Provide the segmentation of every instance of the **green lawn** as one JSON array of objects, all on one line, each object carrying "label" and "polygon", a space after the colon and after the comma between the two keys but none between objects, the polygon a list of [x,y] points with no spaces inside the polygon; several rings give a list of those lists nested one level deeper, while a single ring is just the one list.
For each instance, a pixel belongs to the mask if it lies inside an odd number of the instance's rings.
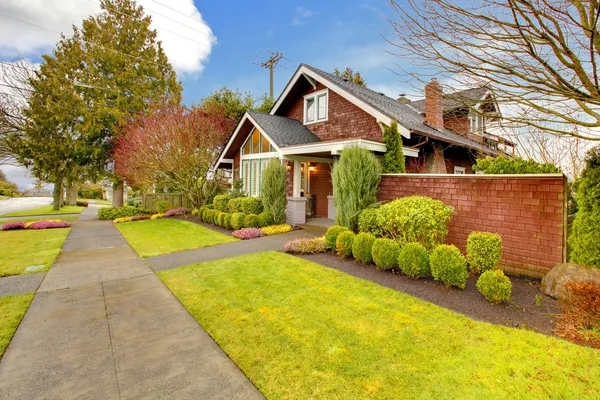
[{"label": "green lawn", "polygon": [[26,312],[35,294],[33,292],[28,294],[9,296],[0,298],[0,360]]},{"label": "green lawn", "polygon": [[0,240],[2,252],[0,258],[0,277],[23,274],[26,273],[25,268],[29,266],[40,265],[46,265],[43,269],[30,272],[35,273],[48,270],[58,255],[65,239],[70,231],[70,228],[62,228],[60,229],[30,230],[0,231]]},{"label": "green lawn", "polygon": [[100,199],[90,199],[78,198],[77,201],[94,202],[92,203],[103,205],[112,205],[112,202],[108,200]]},{"label": "green lawn", "polygon": [[600,351],[528,331],[508,328],[472,320],[459,314],[413,297],[283,253],[267,252],[210,262],[159,272],[159,276],[200,324],[208,332],[268,399],[359,399],[366,398],[389,399],[569,399],[600,398]]},{"label": "green lawn", "polygon": [[29,216],[42,215],[65,214],[80,214],[83,210],[84,207],[76,206],[67,206],[63,207],[58,210],[53,210],[51,205],[32,209],[14,212],[0,215],[0,217],[6,217]]},{"label": "green lawn", "polygon": [[157,219],[155,220],[150,220],[122,223],[116,225],[128,242],[141,257],[148,257],[180,251],[239,241],[231,236],[225,235],[191,222],[174,219]]},{"label": "green lawn", "polygon": [[0,220],[0,225],[13,222],[33,222],[43,220],[49,220],[72,221],[77,221],[79,217],[80,216],[64,216],[62,217],[47,217],[43,218],[39,217],[31,217],[17,218],[6,220]]}]

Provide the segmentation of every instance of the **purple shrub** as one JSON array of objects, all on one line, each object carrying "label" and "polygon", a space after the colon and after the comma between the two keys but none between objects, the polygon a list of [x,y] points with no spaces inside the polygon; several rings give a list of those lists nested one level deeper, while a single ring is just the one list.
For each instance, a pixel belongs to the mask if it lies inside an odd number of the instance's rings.
[{"label": "purple shrub", "polygon": [[233,232],[232,235],[233,236],[239,239],[244,240],[252,239],[261,237],[265,236],[264,232],[261,229],[257,228],[243,228]]},{"label": "purple shrub", "polygon": [[64,221],[55,221],[44,220],[40,221],[34,222],[29,225],[28,229],[42,229],[61,228],[65,228],[70,227],[70,224]]},{"label": "purple shrub", "polygon": [[25,223],[23,222],[14,222],[10,223],[2,224],[1,229],[4,231],[8,230],[12,230],[25,229]]},{"label": "purple shrub", "polygon": [[165,212],[165,217],[170,217],[188,214],[190,212],[189,209],[182,207],[180,208],[172,209]]},{"label": "purple shrub", "polygon": [[130,218],[130,222],[136,221],[147,220],[151,219],[151,216],[147,215],[143,215],[141,216],[134,216]]}]

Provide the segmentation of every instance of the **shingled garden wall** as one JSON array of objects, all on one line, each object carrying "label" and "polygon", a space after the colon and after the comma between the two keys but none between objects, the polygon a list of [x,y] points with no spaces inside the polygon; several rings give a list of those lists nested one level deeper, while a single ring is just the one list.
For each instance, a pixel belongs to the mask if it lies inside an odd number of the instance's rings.
[{"label": "shingled garden wall", "polygon": [[445,242],[456,245],[464,251],[468,235],[473,231],[486,231],[499,233],[503,240],[502,268],[509,273],[542,278],[548,270],[566,259],[566,225],[567,211],[565,190],[567,185],[566,178],[560,174],[536,175],[440,175],[418,174],[383,174],[378,197],[378,201],[387,201],[406,196],[417,195],[427,196],[438,199],[455,208],[456,213],[449,227],[449,234]]}]

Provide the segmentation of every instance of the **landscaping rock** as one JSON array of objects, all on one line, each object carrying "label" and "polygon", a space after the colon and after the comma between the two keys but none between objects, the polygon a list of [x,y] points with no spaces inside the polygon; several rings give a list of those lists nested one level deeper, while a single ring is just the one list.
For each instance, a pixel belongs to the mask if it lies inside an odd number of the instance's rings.
[{"label": "landscaping rock", "polygon": [[567,296],[566,283],[571,282],[577,282],[592,281],[600,285],[600,269],[596,269],[589,267],[573,263],[567,263],[565,264],[560,264],[551,269],[544,277],[541,283],[541,291],[546,294],[552,297],[562,299]]}]

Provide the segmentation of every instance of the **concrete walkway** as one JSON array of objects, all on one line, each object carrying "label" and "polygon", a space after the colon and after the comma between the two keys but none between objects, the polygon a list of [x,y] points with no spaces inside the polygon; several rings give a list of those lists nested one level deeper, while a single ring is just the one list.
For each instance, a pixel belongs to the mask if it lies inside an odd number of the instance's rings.
[{"label": "concrete walkway", "polygon": [[172,398],[209,399],[258,399],[263,397],[247,378],[196,322],[179,302],[129,246],[111,222],[93,220],[95,208],[86,209],[64,244],[63,252],[46,277],[0,363],[0,399],[77,398],[97,399]]}]

